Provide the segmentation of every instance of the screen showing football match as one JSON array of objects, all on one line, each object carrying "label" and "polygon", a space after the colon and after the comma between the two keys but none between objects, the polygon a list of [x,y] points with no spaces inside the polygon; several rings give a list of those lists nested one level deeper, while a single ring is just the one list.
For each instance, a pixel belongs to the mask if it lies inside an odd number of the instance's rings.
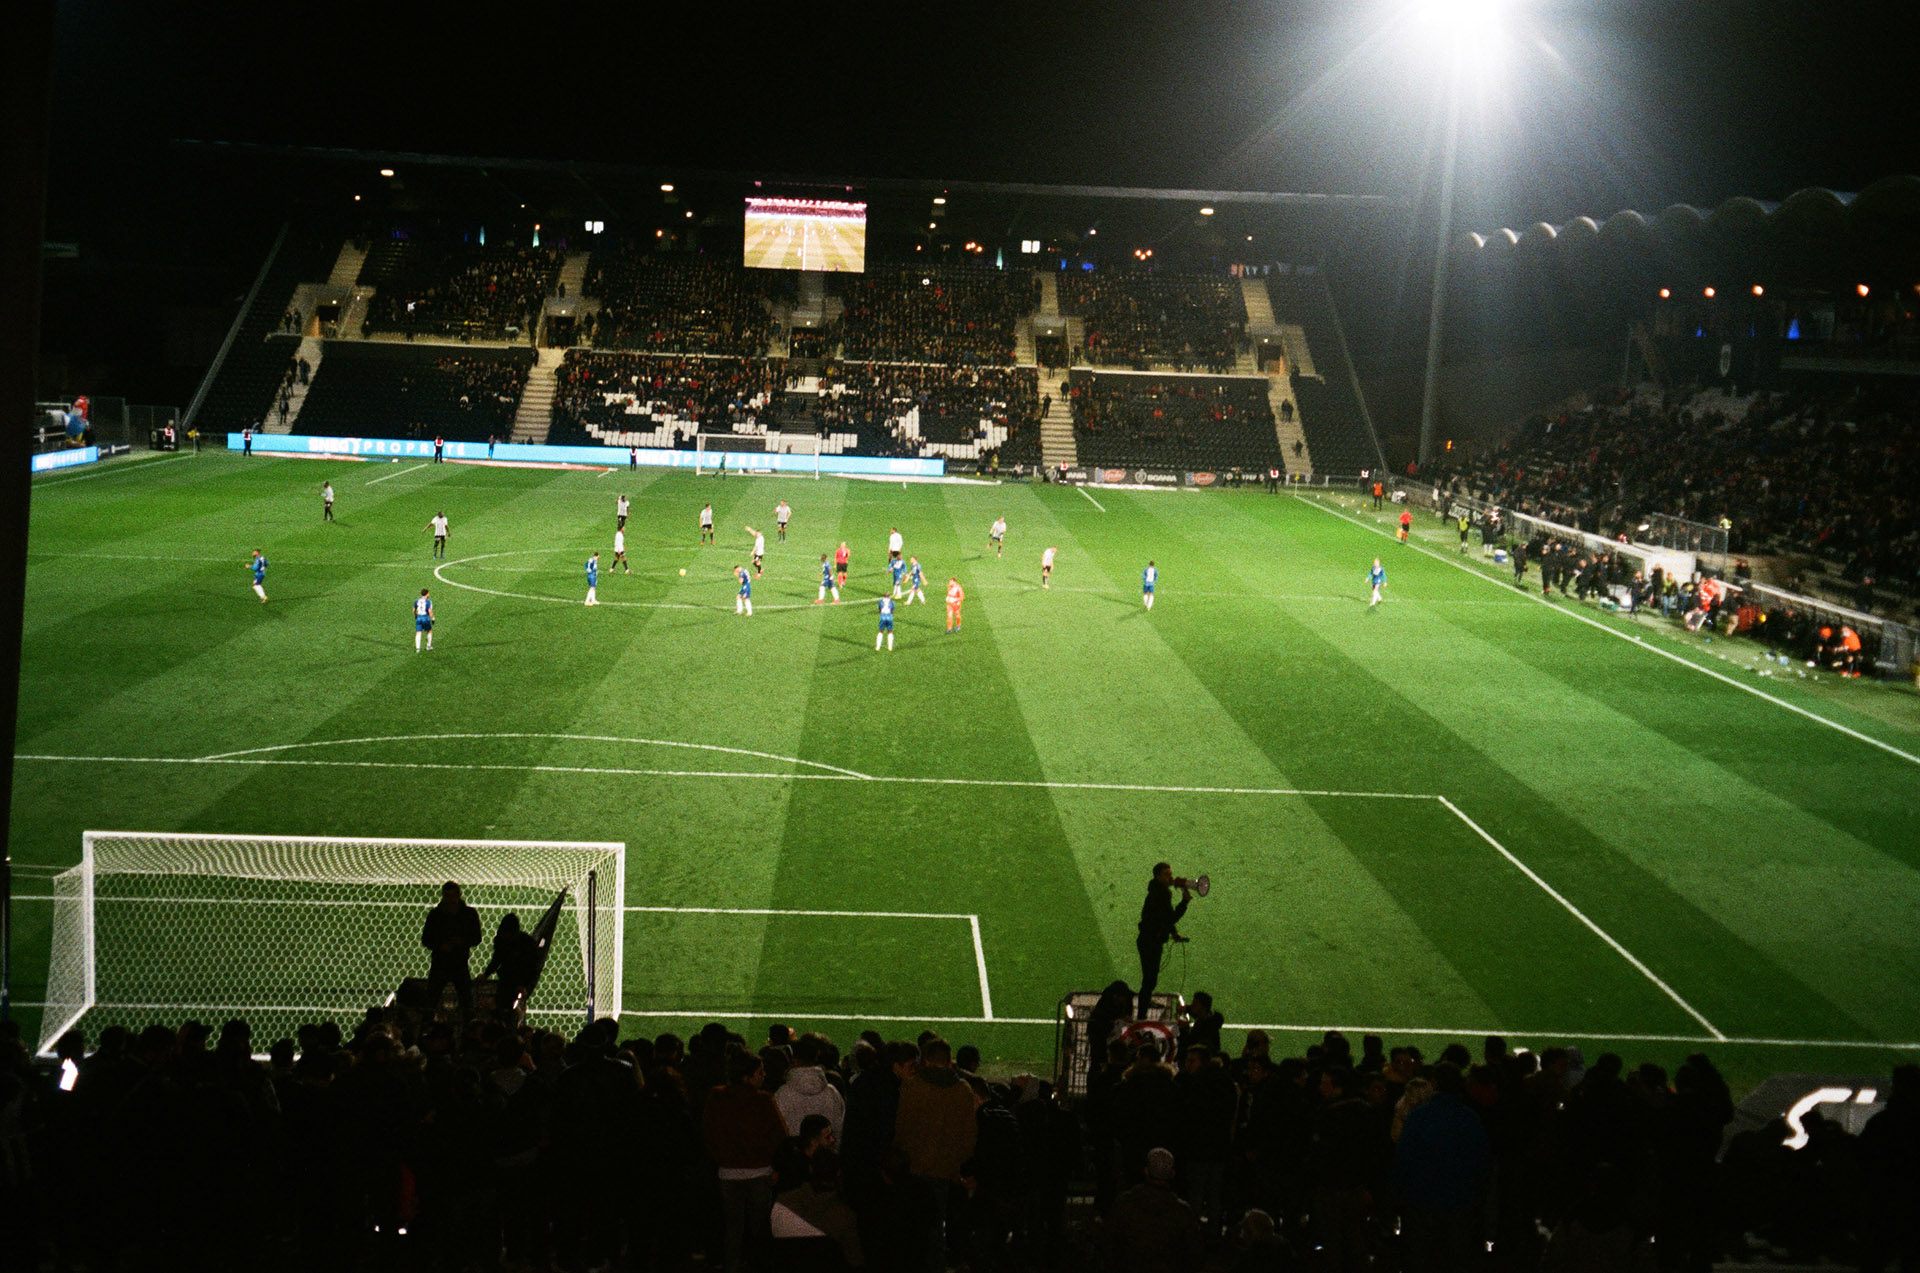
[{"label": "screen showing football match", "polygon": [[802,199],[750,197],[746,198],[744,264],[756,268],[845,272],[864,272],[866,203]]}]

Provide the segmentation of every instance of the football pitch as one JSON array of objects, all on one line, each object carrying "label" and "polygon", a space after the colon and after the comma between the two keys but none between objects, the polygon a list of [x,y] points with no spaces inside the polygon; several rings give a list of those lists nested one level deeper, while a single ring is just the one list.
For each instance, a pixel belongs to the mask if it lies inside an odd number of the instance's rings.
[{"label": "football pitch", "polygon": [[[1735,1078],[1788,1069],[1875,1072],[1920,1044],[1920,706],[1894,687],[1770,678],[1665,629],[1521,594],[1433,543],[1398,546],[1358,503],[1240,491],[1166,492],[321,461],[210,454],[136,461],[35,482],[12,829],[16,874],[14,995],[32,1034],[45,987],[51,874],[76,862],[85,829],[625,843],[625,1031],[684,1032],[717,1018],[756,1038],[775,1019],[847,1041],[869,1023],[898,1038],[929,1025],[1007,1065],[1045,1064],[1060,996],[1138,976],[1133,927],[1152,863],[1213,876],[1162,971],[1163,990],[1212,991],[1236,1047],[1241,1028],[1370,1030],[1430,1047],[1491,1032],[1673,1062],[1703,1044]],[[928,605],[901,608],[892,652],[874,650],[890,528],[926,567]],[[752,617],[736,615],[732,568],[747,561],[749,523],[770,539]],[[815,605],[821,557],[846,540],[853,558],[846,604]],[[435,650],[415,653],[411,602],[427,586],[436,604]],[[629,575],[611,564],[615,495],[630,494]],[[168,904],[148,906],[149,958],[167,959]],[[393,981],[426,965],[405,934],[390,937]],[[948,576],[967,590],[962,630],[942,632]],[[453,526],[445,561],[431,559],[427,521],[443,510]],[[1377,554],[1387,565],[1386,601],[1370,608],[1364,574]],[[262,606],[245,562],[257,546],[271,562]],[[1150,558],[1161,570],[1156,608],[1142,607],[1140,573]],[[599,607],[585,607],[584,559],[599,550]],[[788,543],[774,540],[772,508],[783,496],[794,508]],[[712,501],[720,543],[700,545],[696,513]],[[150,1017],[219,1019],[217,1001]],[[337,523],[321,522],[321,481],[338,490]],[[998,515],[1010,522],[1004,559],[986,540]],[[1040,588],[1039,559],[1059,548],[1052,587]],[[348,907],[324,940],[355,940]],[[260,961],[299,963],[302,953],[262,948]]]}]

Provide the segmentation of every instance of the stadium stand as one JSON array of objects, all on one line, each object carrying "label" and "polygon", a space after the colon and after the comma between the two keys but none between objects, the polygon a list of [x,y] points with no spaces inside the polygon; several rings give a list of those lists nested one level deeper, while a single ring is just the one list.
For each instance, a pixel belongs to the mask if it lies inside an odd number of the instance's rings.
[{"label": "stadium stand", "polygon": [[524,247],[482,247],[471,244],[389,238],[372,245],[360,272],[358,283],[376,289],[362,325],[362,335],[376,331],[489,340],[530,332],[560,272],[564,253],[556,249]]},{"label": "stadium stand", "polygon": [[1180,471],[1241,469],[1258,474],[1283,465],[1265,379],[1210,379],[1198,376],[1079,372],[1068,379],[1078,457],[1084,466],[1147,467]]},{"label": "stadium stand", "polygon": [[1039,403],[1037,374],[1034,369],[885,363],[839,363],[825,370],[821,377],[824,414],[832,431],[855,433],[860,451],[973,459],[1002,449],[1015,426],[1036,431]]},{"label": "stadium stand", "polygon": [[1444,463],[1436,472],[1450,485],[1526,511],[1536,510],[1605,534],[1632,530],[1649,514],[1664,513],[1711,525],[1729,521],[1729,548],[1740,555],[1805,555],[1833,578],[1822,591],[1839,594],[1857,609],[1876,612],[1920,592],[1920,399],[1915,390],[1889,383],[1729,399],[1688,393],[1663,396],[1651,391],[1606,395],[1582,408],[1533,417],[1493,455]]},{"label": "stadium stand", "polygon": [[429,438],[437,436],[466,441],[484,441],[490,436],[505,439],[510,435],[515,411],[535,356],[531,349],[419,345],[331,340],[296,421],[299,432],[318,435]]},{"label": "stadium stand", "polygon": [[684,444],[698,431],[718,431],[758,424],[781,394],[786,378],[785,362],[760,358],[700,356],[575,349],[568,352],[557,374],[550,442],[556,444],[667,447]]},{"label": "stadium stand", "polygon": [[1085,321],[1084,357],[1096,366],[1226,373],[1234,370],[1239,349],[1245,344],[1246,309],[1237,280],[1206,275],[1065,271],[1058,278],[1060,310]]},{"label": "stadium stand", "polygon": [[1293,369],[1292,388],[1299,407],[1299,420],[1317,475],[1351,476],[1384,467],[1384,458],[1357,392],[1335,311],[1320,275],[1295,274],[1275,275],[1265,280],[1274,313],[1280,321],[1303,327],[1312,346],[1316,375],[1304,375]]},{"label": "stadium stand", "polygon": [[1030,270],[1003,271],[987,267],[945,266],[941,267],[882,269],[838,282],[846,306],[831,335],[841,346],[841,357],[851,360],[914,361],[1005,365],[1014,362],[1016,320],[1038,307],[1040,286]]},{"label": "stadium stand", "polygon": [[299,346],[300,336],[288,333],[289,299],[303,280],[324,276],[339,247],[338,242],[289,233],[268,267],[250,306],[240,319],[233,342],[190,425],[208,438],[265,422],[274,404],[277,391]]},{"label": "stadium stand", "polygon": [[758,357],[766,354],[772,329],[771,302],[774,296],[772,275],[703,257],[671,256],[630,248],[594,251],[584,286],[586,296],[600,300],[600,308],[590,324],[591,343],[600,348]]},{"label": "stadium stand", "polygon": [[[505,1020],[433,1023],[376,1006],[348,1033],[332,1022],[302,1025],[292,1039],[254,1038],[245,1021],[168,1023],[59,1041],[74,1078],[31,1065],[13,1022],[0,1035],[0,1078],[17,1135],[48,1152],[16,1158],[16,1173],[45,1205],[18,1209],[8,1241],[24,1267],[152,1267],[195,1245],[208,1268],[251,1267],[269,1250],[296,1268],[686,1267],[696,1251],[712,1266],[812,1269],[989,1268],[1137,1267],[1141,1248],[1160,1253],[1152,1269],[1442,1268],[1601,1269],[1706,1268],[1721,1258],[1882,1261],[1912,1239],[1906,1187],[1920,1144],[1920,1067],[1903,1064],[1877,1090],[1885,1106],[1855,1134],[1814,1112],[1804,1115],[1811,1151],[1785,1149],[1783,1122],[1740,1124],[1728,1085],[1706,1054],[1690,1054],[1674,1069],[1556,1046],[1531,1054],[1490,1035],[1477,1056],[1455,1041],[1428,1060],[1420,1047],[1329,1031],[1297,1055],[1282,1055],[1263,1031],[1249,1030],[1236,1056],[1220,1046],[1218,1016],[1201,1012],[1176,1043],[1106,1041],[1074,1106],[1037,1075],[982,1075],[977,1049],[863,1033],[850,1049],[776,1025],[761,1048],[716,1022],[691,1035],[621,1036],[611,1019],[566,1035]],[[1433,1259],[1435,1249],[1476,1252],[1476,1260]],[[944,1235],[930,1193],[946,1194]]]}]

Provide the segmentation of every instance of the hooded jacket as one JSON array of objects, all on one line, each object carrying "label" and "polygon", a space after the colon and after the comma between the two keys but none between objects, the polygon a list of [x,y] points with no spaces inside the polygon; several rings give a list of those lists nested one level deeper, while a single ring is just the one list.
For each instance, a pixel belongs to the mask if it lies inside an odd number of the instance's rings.
[{"label": "hooded jacket", "polygon": [[846,1110],[845,1098],[828,1081],[821,1066],[797,1066],[789,1069],[782,1084],[774,1093],[774,1099],[784,1120],[789,1135],[799,1136],[802,1119],[811,1114],[820,1114],[829,1120],[836,1143],[841,1140]]}]

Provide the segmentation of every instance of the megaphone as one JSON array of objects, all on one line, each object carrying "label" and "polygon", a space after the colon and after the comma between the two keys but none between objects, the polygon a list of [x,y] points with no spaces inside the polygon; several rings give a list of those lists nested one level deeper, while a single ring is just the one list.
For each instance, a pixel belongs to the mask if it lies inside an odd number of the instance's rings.
[{"label": "megaphone", "polygon": [[1185,889],[1189,889],[1196,895],[1203,898],[1207,896],[1210,891],[1210,875],[1202,874],[1196,878],[1192,879],[1176,877],[1173,882],[1175,886]]}]

